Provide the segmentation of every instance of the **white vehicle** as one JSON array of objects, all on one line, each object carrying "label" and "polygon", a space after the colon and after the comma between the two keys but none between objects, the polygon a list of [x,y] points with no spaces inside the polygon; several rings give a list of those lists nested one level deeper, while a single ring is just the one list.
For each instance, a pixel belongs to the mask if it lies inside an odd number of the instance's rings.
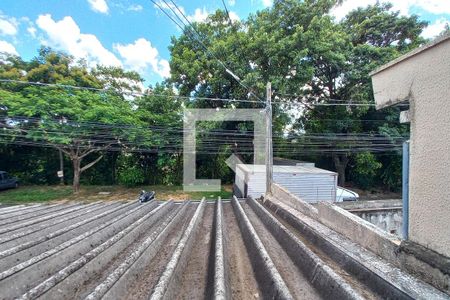
[{"label": "white vehicle", "polygon": [[336,192],[336,202],[351,201],[357,201],[359,200],[359,196],[358,193],[355,192],[338,186]]}]

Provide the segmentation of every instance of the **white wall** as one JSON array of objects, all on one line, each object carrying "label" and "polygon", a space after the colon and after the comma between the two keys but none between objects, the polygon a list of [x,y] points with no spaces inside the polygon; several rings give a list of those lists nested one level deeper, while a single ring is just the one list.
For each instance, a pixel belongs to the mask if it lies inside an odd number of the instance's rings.
[{"label": "white wall", "polygon": [[[320,201],[334,202],[336,198],[337,175],[324,173],[322,174],[303,174],[281,173],[273,172],[273,178],[274,182],[282,186],[298,197],[307,202],[314,203]],[[260,197],[266,193],[266,180],[265,173],[253,173],[249,172],[247,175],[248,180],[247,182],[248,188],[247,195],[255,199]]]}]

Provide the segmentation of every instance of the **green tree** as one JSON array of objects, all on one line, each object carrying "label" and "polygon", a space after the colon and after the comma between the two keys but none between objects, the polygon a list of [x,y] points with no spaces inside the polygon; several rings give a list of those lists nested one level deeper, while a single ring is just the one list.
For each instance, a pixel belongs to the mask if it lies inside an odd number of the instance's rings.
[{"label": "green tree", "polygon": [[[143,126],[135,112],[131,103],[116,93],[102,93],[76,89],[21,85],[22,84],[1,84],[0,95],[2,99],[3,128],[9,134],[1,138],[14,142],[30,143],[59,149],[69,157],[73,166],[73,185],[75,193],[79,191],[81,174],[96,164],[102,158],[102,154],[95,155],[113,147],[134,146],[132,142],[138,139],[144,144],[145,138],[149,133],[143,130],[130,130],[124,126]],[[47,83],[68,84],[85,87],[103,88],[102,82],[89,72],[85,66],[78,64],[69,56],[43,48],[36,59],[24,65],[25,70],[14,71],[20,64],[4,67],[3,72],[22,75],[18,79]],[[82,165],[84,159],[90,159],[89,163]],[[123,71],[119,75],[127,75]]]},{"label": "green tree", "polygon": [[369,152],[363,152],[355,155],[355,161],[356,167],[352,170],[355,174],[355,181],[360,187],[364,188],[368,188],[374,184],[375,176],[377,175],[378,171],[383,165],[377,161],[376,156]]},{"label": "green tree", "polygon": [[[172,39],[170,64],[171,68],[170,82],[185,96],[192,96],[196,100],[187,102],[188,107],[208,108],[213,107],[261,108],[265,103],[254,103],[240,102],[234,103],[196,99],[196,97],[259,100],[264,99],[266,83],[270,80],[277,91],[286,92],[305,84],[312,74],[311,64],[303,59],[308,51],[303,34],[313,18],[326,12],[336,1],[308,1],[304,3],[297,1],[276,1],[273,10],[265,10],[243,22],[237,21],[230,23],[225,13],[220,10],[209,16],[205,23],[195,23],[188,27],[180,37]],[[290,120],[285,107],[277,105],[273,109],[274,114],[273,123],[274,135],[281,135]],[[219,165],[222,158],[218,155],[214,157],[204,155],[200,162],[206,165],[202,169],[207,173],[208,166]],[[229,122],[214,125],[214,129],[241,130],[240,124]],[[239,141],[229,137],[229,144],[241,145]],[[240,78],[236,81],[227,69]],[[237,146],[233,151],[242,151]]]},{"label": "green tree", "polygon": [[[391,10],[392,4],[378,4],[358,9],[349,13],[342,22],[330,24],[330,20],[326,17],[317,20],[311,28],[311,39],[310,58],[313,63],[315,72],[311,83],[311,87],[307,89],[307,98],[312,103],[338,104],[343,102],[374,103],[372,88],[369,73],[381,65],[418,46],[425,41],[419,35],[427,23],[418,21],[417,16],[405,17]],[[329,106],[311,106],[301,119],[301,128],[305,129],[307,133],[325,133],[356,134],[361,132],[386,135],[389,139],[388,132],[379,129],[383,126],[397,127],[400,132],[407,132],[407,126],[401,125],[395,125],[387,120],[394,114],[398,118],[399,109],[391,109],[376,112],[373,107]],[[348,164],[352,157],[352,152],[341,151],[332,154],[332,159],[339,176],[339,184],[343,185],[346,180],[346,171]],[[346,141],[335,144],[336,149],[345,148],[352,145]],[[364,121],[367,119],[380,120],[370,123]]]},{"label": "green tree", "polygon": [[150,153],[143,153],[147,164],[146,173],[148,177],[153,176],[153,183],[161,183],[169,185],[180,184],[182,173],[182,157],[183,125],[182,118],[185,101],[175,95],[173,88],[169,84],[161,83],[149,88],[149,92],[144,96],[136,99],[137,112],[141,121],[148,126],[154,127],[157,134],[152,136],[152,144],[159,149],[159,151]]}]

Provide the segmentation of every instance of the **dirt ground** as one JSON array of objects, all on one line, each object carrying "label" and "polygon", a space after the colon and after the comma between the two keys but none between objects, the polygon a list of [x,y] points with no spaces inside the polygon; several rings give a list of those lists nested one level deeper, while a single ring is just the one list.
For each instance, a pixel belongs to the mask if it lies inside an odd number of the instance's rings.
[{"label": "dirt ground", "polygon": [[221,192],[206,192],[202,193],[188,192],[183,191],[182,187],[151,186],[147,187],[131,188],[127,188],[115,186],[92,186],[90,187],[82,188],[79,194],[66,197],[56,200],[50,202],[63,203],[75,201],[85,201],[89,202],[96,201],[128,201],[137,200],[141,191],[143,190],[148,191],[156,191],[156,200],[173,200],[177,201],[192,200],[199,200],[205,197],[208,199],[217,199],[218,195],[224,198],[231,198],[232,188],[231,186],[223,186]]},{"label": "dirt ground", "polygon": [[403,197],[402,196],[401,192],[397,192],[385,191],[378,189],[367,190],[363,190],[353,187],[349,187],[347,188],[351,190],[358,193],[360,198],[360,200],[373,200],[394,199],[400,199]]},{"label": "dirt ground", "polygon": [[149,191],[155,191],[157,200],[174,200],[179,201],[197,199],[199,200],[203,197],[215,199],[223,194],[231,194],[232,188],[231,186],[223,186],[223,192],[216,192],[192,193],[183,191],[182,187],[174,186],[153,186],[132,188],[128,188],[117,186],[100,186],[98,187],[88,187],[84,189],[77,195],[73,195],[59,201],[68,201],[80,199],[87,201],[100,201],[98,200],[106,201],[129,200],[136,200],[142,190]]},{"label": "dirt ground", "polygon": [[221,191],[217,192],[184,192],[182,186],[164,186],[160,185],[154,186],[143,186],[130,188],[122,186],[81,186],[79,194],[74,194],[71,186],[63,185],[54,185],[52,186],[21,186],[15,189],[0,191],[0,205],[9,205],[33,203],[65,203],[75,201],[89,202],[100,201],[130,201],[137,200],[142,190],[149,191],[155,191],[157,200],[173,200],[177,201],[192,200],[200,200],[204,197],[207,199],[217,199],[218,196],[224,199],[230,199],[232,195],[232,185],[223,185]]}]

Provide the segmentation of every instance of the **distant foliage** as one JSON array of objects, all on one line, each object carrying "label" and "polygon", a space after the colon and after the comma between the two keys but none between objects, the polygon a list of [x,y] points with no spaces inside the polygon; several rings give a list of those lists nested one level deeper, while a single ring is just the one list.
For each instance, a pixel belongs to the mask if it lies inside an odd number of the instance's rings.
[{"label": "distant foliage", "polygon": [[131,154],[123,154],[119,159],[118,175],[117,179],[119,184],[129,187],[133,187],[135,186],[142,185],[145,181],[145,175],[143,170],[135,156]]},{"label": "distant foliage", "polygon": [[138,186],[143,184],[145,180],[144,174],[143,170],[135,166],[127,166],[127,167],[119,171],[118,176],[118,183],[125,186],[130,187]]},{"label": "distant foliage", "polygon": [[364,153],[359,153],[355,155],[355,166],[353,169],[353,181],[362,188],[366,189],[374,185],[378,172],[382,165],[376,158],[372,153],[366,152]]},{"label": "distant foliage", "polygon": [[387,187],[390,190],[396,192],[401,191],[402,185],[402,159],[400,155],[395,155],[397,156],[392,157],[386,162],[385,166],[381,171],[381,176],[383,185]]},{"label": "distant foliage", "polygon": [[181,184],[182,178],[181,179],[182,173],[182,159],[181,155],[177,154],[159,154],[157,160],[157,169],[153,170],[153,173],[157,173],[160,178],[160,183],[167,185],[177,185]]}]

